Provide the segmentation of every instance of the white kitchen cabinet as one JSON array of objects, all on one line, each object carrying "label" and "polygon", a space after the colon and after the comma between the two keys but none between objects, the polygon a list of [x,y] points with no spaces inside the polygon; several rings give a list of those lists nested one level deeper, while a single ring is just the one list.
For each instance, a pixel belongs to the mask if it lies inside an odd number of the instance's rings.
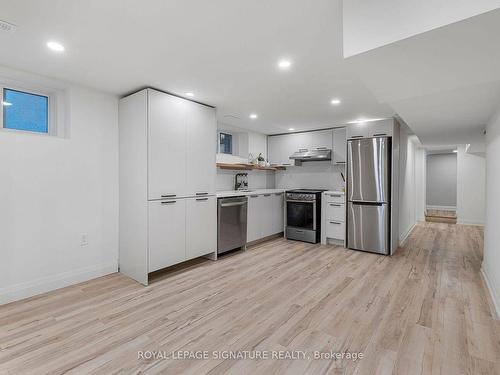
[{"label": "white kitchen cabinet", "polygon": [[183,196],[186,196],[186,160],[185,156],[186,150],[186,114],[187,104],[185,100],[153,90],[148,90],[148,194],[149,200]]},{"label": "white kitchen cabinet", "polygon": [[267,194],[253,195],[248,196],[247,225],[247,242],[251,242],[276,234],[283,232],[284,222],[284,210],[283,193],[265,193]]},{"label": "white kitchen cabinet", "polygon": [[393,119],[389,119],[385,120],[375,121],[369,124],[371,125],[368,127],[369,137],[390,136],[394,135],[393,134],[393,129],[394,123]]},{"label": "white kitchen cabinet", "polygon": [[263,199],[258,195],[248,195],[247,220],[247,242],[251,242],[262,238],[261,233],[262,235],[262,212],[263,204],[262,206]]},{"label": "white kitchen cabinet", "polygon": [[181,199],[176,200],[156,201],[149,202],[149,272],[151,272],[173,265],[186,260],[186,230],[185,223],[186,207],[185,200]]},{"label": "white kitchen cabinet", "polygon": [[192,259],[217,250],[217,199],[214,195],[209,197],[191,198],[186,199],[186,259]]},{"label": "white kitchen cabinet", "polygon": [[345,127],[341,128],[337,128],[333,129],[333,143],[332,160],[334,164],[345,164],[346,162],[347,152],[346,147],[347,149],[347,131]]},{"label": "white kitchen cabinet", "polygon": [[[216,128],[216,118],[214,109],[194,102],[188,102],[186,115],[187,121],[187,140],[185,148],[187,176],[187,196],[200,196],[204,195],[215,194],[215,190],[216,170],[215,166],[216,160],[216,144],[215,140]],[[174,156],[172,161],[174,164],[178,161]]]},{"label": "white kitchen cabinet", "polygon": [[298,151],[298,137],[293,134],[285,134],[287,135],[268,136],[268,159],[271,164],[286,165],[294,165],[294,161],[289,158],[295,151]]},{"label": "white kitchen cabinet", "polygon": [[333,136],[333,132],[330,128],[329,130],[322,130],[305,133],[309,135],[309,141],[308,148],[309,150],[326,149],[332,149]]},{"label": "white kitchen cabinet", "polygon": [[274,193],[272,196],[272,217],[273,215],[272,224],[272,229],[271,234],[275,234],[280,233],[284,231],[284,193]]},{"label": "white kitchen cabinet", "polygon": [[364,138],[368,137],[369,135],[368,129],[369,123],[356,123],[354,124],[350,124],[347,128],[347,139]]},{"label": "white kitchen cabinet", "polygon": [[[216,120],[214,108],[170,95],[153,89],[145,89],[121,99],[119,105],[119,159],[120,171],[119,256],[120,272],[145,285],[149,282],[149,273],[187,260],[200,255],[209,255],[216,259],[216,205],[215,190],[216,168],[215,159],[216,149]],[[195,198],[207,198],[198,202]]]},{"label": "white kitchen cabinet", "polygon": [[321,229],[321,243],[326,244],[332,242],[338,245],[345,246],[345,222],[346,214],[345,195],[343,192],[331,191],[327,191],[322,194]]}]

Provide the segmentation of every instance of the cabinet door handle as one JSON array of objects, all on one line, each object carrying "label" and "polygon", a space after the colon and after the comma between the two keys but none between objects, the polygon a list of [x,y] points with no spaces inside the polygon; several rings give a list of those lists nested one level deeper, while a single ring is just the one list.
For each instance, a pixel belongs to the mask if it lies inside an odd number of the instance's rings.
[{"label": "cabinet door handle", "polygon": [[373,136],[387,136],[387,133],[376,133],[378,134],[373,134]]},{"label": "cabinet door handle", "polygon": [[341,205],[340,204],[336,204],[330,203],[330,206],[340,207]]},{"label": "cabinet door handle", "polygon": [[178,202],[174,200],[175,201],[165,201],[161,202],[162,206],[164,204],[172,204]]},{"label": "cabinet door handle", "polygon": [[342,223],[338,222],[330,221],[330,224],[334,224],[339,225]]},{"label": "cabinet door handle", "polygon": [[302,152],[306,152],[309,150],[306,148],[299,148],[299,150],[297,151]]},{"label": "cabinet door handle", "polygon": [[208,201],[208,198],[197,198],[196,201]]},{"label": "cabinet door handle", "polygon": [[176,197],[178,195],[174,194],[168,194],[164,195],[161,195],[162,198]]},{"label": "cabinet door handle", "polygon": [[283,194],[281,193],[275,193],[276,196],[280,196]]},{"label": "cabinet door handle", "polygon": [[340,198],[342,196],[340,195],[335,195],[331,194],[330,197]]},{"label": "cabinet door handle", "polygon": [[351,138],[363,138],[363,136],[361,135],[355,135],[351,136]]},{"label": "cabinet door handle", "polygon": [[271,194],[264,194],[265,197],[267,197],[271,196]]},{"label": "cabinet door handle", "polygon": [[327,150],[327,147],[318,147],[315,149],[320,150]]},{"label": "cabinet door handle", "polygon": [[195,194],[197,195],[196,196],[208,195],[208,192],[199,192]]},{"label": "cabinet door handle", "polygon": [[249,197],[253,198],[257,198],[259,196],[257,195],[252,195]]}]

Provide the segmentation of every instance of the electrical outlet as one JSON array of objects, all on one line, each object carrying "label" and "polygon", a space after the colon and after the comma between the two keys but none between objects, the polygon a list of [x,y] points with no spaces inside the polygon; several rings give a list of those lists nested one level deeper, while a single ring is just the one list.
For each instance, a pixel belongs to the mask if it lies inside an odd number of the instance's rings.
[{"label": "electrical outlet", "polygon": [[88,234],[82,234],[81,237],[80,246],[83,247],[88,245]]}]

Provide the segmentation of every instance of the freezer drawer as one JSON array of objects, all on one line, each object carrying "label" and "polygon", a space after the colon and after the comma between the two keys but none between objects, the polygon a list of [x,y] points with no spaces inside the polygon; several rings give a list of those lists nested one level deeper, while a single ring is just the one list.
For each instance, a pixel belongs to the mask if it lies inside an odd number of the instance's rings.
[{"label": "freezer drawer", "polygon": [[348,202],[348,216],[347,247],[353,249],[385,254],[389,254],[390,250],[389,235],[389,208],[387,204],[377,203],[372,203]]},{"label": "freezer drawer", "polygon": [[348,141],[348,160],[347,169],[348,201],[389,202],[390,198],[390,160],[391,140],[387,137],[380,137],[376,138],[372,138],[352,140]]}]

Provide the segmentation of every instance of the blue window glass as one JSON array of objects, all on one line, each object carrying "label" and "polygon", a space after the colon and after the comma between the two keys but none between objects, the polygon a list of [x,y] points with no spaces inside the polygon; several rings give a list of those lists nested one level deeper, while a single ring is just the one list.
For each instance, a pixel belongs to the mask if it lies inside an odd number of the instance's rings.
[{"label": "blue window glass", "polygon": [[231,134],[223,133],[221,131],[220,135],[219,144],[220,144],[219,151],[221,153],[228,154],[232,154],[232,136]]},{"label": "blue window glass", "polygon": [[48,97],[19,91],[10,89],[3,89],[3,124],[4,128],[43,133],[48,133]]}]

